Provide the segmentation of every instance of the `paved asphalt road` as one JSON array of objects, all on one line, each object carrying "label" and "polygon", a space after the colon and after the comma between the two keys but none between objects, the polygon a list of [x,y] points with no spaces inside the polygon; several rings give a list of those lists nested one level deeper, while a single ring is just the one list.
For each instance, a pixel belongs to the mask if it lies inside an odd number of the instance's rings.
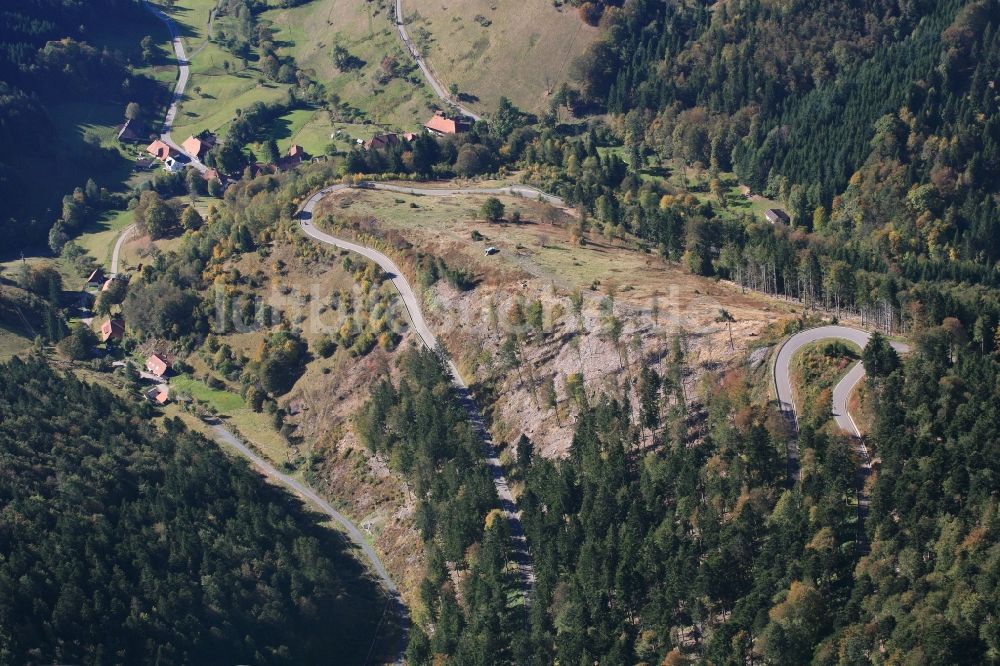
[{"label": "paved asphalt road", "polygon": [[123,230],[116,241],[113,250],[111,259],[110,272],[113,275],[117,275],[119,271],[119,264],[120,254],[123,246],[128,237],[133,233],[136,228],[134,223]]},{"label": "paved asphalt road", "polygon": [[475,120],[481,120],[480,116],[457,102],[452,100],[444,88],[434,76],[414,45],[405,28],[403,19],[402,0],[395,0],[396,26],[403,43],[414,58],[424,76],[438,97],[447,104],[455,108],[463,114]]},{"label": "paved asphalt road", "polygon": [[[534,578],[534,571],[519,511],[511,493],[495,448],[480,411],[469,393],[468,388],[453,362],[449,361],[449,369],[460,400],[484,444],[493,481],[509,526],[525,598],[530,601],[530,593]],[[398,266],[387,256],[373,249],[332,236],[318,229],[312,222],[312,213],[317,203],[329,194],[348,189],[347,185],[338,184],[325,188],[314,194],[304,203],[298,214],[302,231],[315,240],[360,254],[375,262],[387,273],[400,295],[415,330],[428,349],[439,350],[439,343],[424,319],[418,298]],[[488,189],[441,189],[402,187],[368,182],[363,187],[390,191],[443,196],[474,193],[511,193],[516,188]],[[519,188],[535,196],[541,193],[527,188]]]},{"label": "paved asphalt road", "polygon": [[338,523],[365,555],[388,592],[390,602],[401,621],[404,635],[403,645],[399,655],[402,664],[402,654],[405,649],[409,619],[407,610],[400,600],[399,591],[389,573],[383,565],[374,549],[370,546],[365,537],[351,521],[336,510],[324,499],[307,486],[292,477],[282,473],[248,447],[230,431],[219,422],[211,426],[218,440],[234,449],[241,455],[249,460],[268,477],[279,482],[292,490]]},{"label": "paved asphalt road", "polygon": [[190,165],[200,172],[205,172],[207,167],[194,156],[189,155],[177,144],[173,140],[171,136],[171,129],[178,110],[178,104],[182,99],[190,74],[190,70],[188,61],[181,38],[174,21],[158,7],[145,0],[145,6],[156,16],[165,23],[171,35],[173,48],[178,64],[179,74],[171,103],[166,114],[160,136],[161,140],[175,150],[188,158]]},{"label": "paved asphalt road", "polygon": [[[822,326],[797,333],[784,342],[778,351],[774,371],[775,388],[780,408],[794,419],[795,413],[790,374],[790,367],[792,356],[805,345],[824,339],[838,339],[853,342],[863,349],[868,343],[870,335],[865,331],[844,326]],[[858,361],[833,389],[832,409],[834,418],[838,426],[855,437],[864,469],[870,468],[870,458],[861,434],[848,409],[848,402],[851,391],[865,375],[864,366]],[[798,480],[798,455],[797,446],[789,445],[789,468],[794,479]],[[891,342],[892,346],[899,352],[905,353],[910,349],[905,343]]]}]

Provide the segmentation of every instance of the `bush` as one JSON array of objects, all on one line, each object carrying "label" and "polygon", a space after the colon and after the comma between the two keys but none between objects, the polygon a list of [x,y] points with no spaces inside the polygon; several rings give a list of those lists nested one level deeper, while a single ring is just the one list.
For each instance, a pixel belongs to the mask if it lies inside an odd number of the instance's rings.
[{"label": "bush", "polygon": [[483,204],[480,211],[482,217],[489,222],[494,223],[502,221],[505,213],[505,206],[500,200],[495,197],[489,197]]},{"label": "bush", "polygon": [[327,335],[322,335],[315,343],[315,350],[318,355],[324,358],[328,358],[334,354],[337,348],[337,343]]},{"label": "bush", "polygon": [[97,337],[89,327],[82,324],[79,324],[74,327],[69,336],[65,338],[58,344],[58,348],[61,353],[72,360],[84,360],[90,358],[97,343]]}]

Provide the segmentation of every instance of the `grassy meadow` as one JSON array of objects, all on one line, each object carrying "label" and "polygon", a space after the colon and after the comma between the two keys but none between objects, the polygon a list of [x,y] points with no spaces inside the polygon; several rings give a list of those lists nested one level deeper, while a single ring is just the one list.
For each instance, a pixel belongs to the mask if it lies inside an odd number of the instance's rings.
[{"label": "grassy meadow", "polygon": [[548,95],[567,80],[571,62],[596,39],[598,31],[581,20],[576,10],[565,5],[556,8],[550,0],[465,0],[461,2],[442,2],[438,0],[407,0],[402,7],[410,34],[445,87],[455,83],[461,93],[470,96],[469,104],[473,109],[487,113],[494,110],[500,97],[507,96],[519,107],[529,112],[542,113],[548,106]]}]

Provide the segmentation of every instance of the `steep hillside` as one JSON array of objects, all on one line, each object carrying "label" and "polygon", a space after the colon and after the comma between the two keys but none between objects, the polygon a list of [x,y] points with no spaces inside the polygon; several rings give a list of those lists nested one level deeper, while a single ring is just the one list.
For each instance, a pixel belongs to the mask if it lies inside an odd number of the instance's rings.
[{"label": "steep hillside", "polygon": [[698,2],[673,5],[641,1],[605,11],[603,36],[577,64],[578,97],[568,96],[567,103],[624,114],[622,134],[637,159],[673,160],[736,172],[753,190],[781,198],[797,226],[821,232],[832,241],[862,253],[902,262],[926,261],[925,272],[939,275],[951,271],[984,271],[1000,258],[996,196],[1000,162],[1000,127],[994,77],[1000,57],[1000,5],[995,0],[899,3],[895,2],[719,2],[710,9]]},{"label": "steep hillside", "polygon": [[[174,80],[177,71],[160,45],[167,42],[163,25],[136,3],[123,0],[97,0],[85,3],[68,0],[42,0],[0,10],[0,197],[6,204],[0,225],[14,241],[3,244],[0,255],[44,247],[49,228],[59,215],[61,197],[93,178],[98,185],[115,191],[128,183],[132,173],[131,152],[116,142],[117,128],[125,119],[128,104],[135,101],[140,119],[154,123],[166,96],[166,83]],[[151,44],[141,45],[148,34]]]},{"label": "steep hillside", "polygon": [[[360,663],[370,655],[385,603],[383,594],[335,534],[325,529],[290,496],[270,486],[244,464],[231,461],[212,444],[170,419],[158,430],[149,409],[124,403],[106,390],[53,371],[41,360],[0,365],[0,413],[17,416],[0,420],[0,447],[3,473],[0,486],[0,654],[5,662],[103,663],[110,658],[126,662],[236,661],[262,663],[320,662],[334,652],[347,662]],[[375,641],[375,647],[393,655],[395,640]]]},{"label": "steep hillside", "polygon": [[509,97],[520,109],[540,115],[548,109],[552,93],[568,79],[573,61],[585,51],[598,34],[597,29],[585,23],[574,8],[543,0],[520,1],[516,0],[403,0],[403,14],[411,35],[444,86],[456,85],[462,100],[474,109],[487,113],[494,111],[501,96]]}]

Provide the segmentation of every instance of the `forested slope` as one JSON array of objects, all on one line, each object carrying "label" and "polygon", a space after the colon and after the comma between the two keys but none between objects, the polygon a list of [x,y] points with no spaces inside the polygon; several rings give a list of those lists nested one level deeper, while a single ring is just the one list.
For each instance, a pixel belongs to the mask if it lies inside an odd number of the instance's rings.
[{"label": "forested slope", "polygon": [[[273,488],[243,464],[231,461],[213,444],[169,419],[163,432],[150,423],[150,411],[123,403],[104,389],[55,372],[41,360],[14,360],[0,370],[0,663],[324,663],[336,654],[343,663],[361,663],[369,652],[386,600],[337,536],[283,492]],[[374,654],[385,648],[392,657],[395,641],[379,640]]]},{"label": "forested slope", "polygon": [[1000,607],[1000,546],[997,539],[998,412],[1000,365],[946,326],[926,328],[914,336],[915,350],[902,364],[890,353],[868,369],[878,422],[868,444],[882,463],[873,480],[871,513],[860,524],[854,485],[856,465],[850,440],[829,428],[829,393],[800,421],[801,483],[787,487],[783,454],[790,434],[776,408],[756,402],[746,370],[737,368],[707,384],[705,415],[692,416],[681,380],[686,362],[679,337],[661,372],[646,368],[637,379],[638,404],[632,405],[614,393],[580,406],[571,454],[561,461],[536,456],[527,437],[515,444],[509,472],[524,484],[520,501],[537,574],[530,609],[510,606],[515,585],[505,566],[503,523],[488,512],[491,501],[464,424],[454,416],[442,370],[430,353],[404,355],[399,385],[382,380],[358,418],[362,437],[410,479],[421,502],[416,519],[426,541],[428,568],[408,655],[412,663],[517,664],[585,663],[848,664],[983,664],[1000,660],[1000,641],[995,620]]},{"label": "forested slope", "polygon": [[[160,65],[157,52],[139,47],[145,35],[161,35],[162,25],[135,0],[32,0],[5,4],[0,10],[0,197],[6,204],[0,219],[0,228],[19,239],[10,251],[44,243],[50,226],[59,217],[60,197],[93,176],[101,186],[115,188],[129,175],[130,165],[113,147],[115,124],[123,122],[127,103],[137,102],[149,113],[148,122],[155,122],[153,115],[167,91],[146,74],[137,74],[135,68]],[[89,126],[101,128],[101,132],[90,131]]]},{"label": "forested slope", "polygon": [[1000,125],[995,77],[1000,61],[1000,5],[995,0],[927,2],[811,2],[786,3],[722,1],[709,8],[701,3],[639,2],[604,10],[604,38],[576,63],[580,99],[568,92],[567,101],[625,114],[625,138],[639,153],[736,172],[745,184],[785,201],[796,223],[861,250],[880,252],[898,261],[916,256],[945,263],[966,260],[990,264],[1000,258],[1000,219],[995,198],[1000,170]]}]

